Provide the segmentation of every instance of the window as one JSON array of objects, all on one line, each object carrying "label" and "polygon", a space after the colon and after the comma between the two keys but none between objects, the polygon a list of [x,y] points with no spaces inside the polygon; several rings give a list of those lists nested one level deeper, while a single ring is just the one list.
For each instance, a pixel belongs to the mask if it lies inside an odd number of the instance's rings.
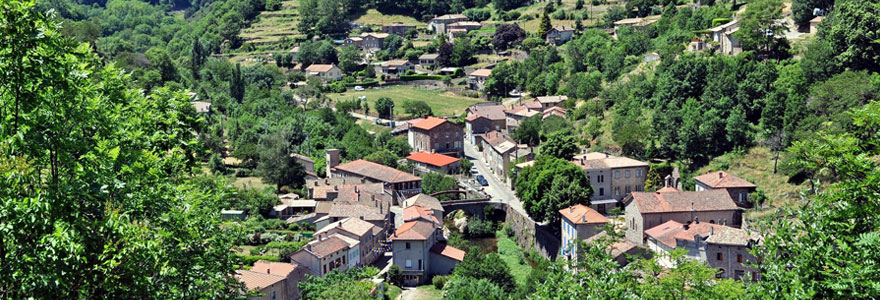
[{"label": "window", "polygon": [[615,187],[614,190],[615,195],[618,196],[620,195],[620,187]]},{"label": "window", "polygon": [[626,194],[629,194],[631,191],[630,187],[628,184],[625,188]]},{"label": "window", "polygon": [[407,268],[411,268],[412,266],[411,260],[406,260],[405,263],[405,267]]},{"label": "window", "polygon": [[716,258],[719,261],[723,261],[723,253],[719,253],[721,252],[717,253]]},{"label": "window", "polygon": [[342,256],[342,264],[346,264],[346,257],[344,256]]},{"label": "window", "polygon": [[620,178],[620,173],[619,171],[615,171],[614,173],[614,177],[615,179]]},{"label": "window", "polygon": [[598,175],[597,178],[597,182],[601,183],[604,182],[604,175]]},{"label": "window", "polygon": [[276,291],[272,291],[271,295],[271,299],[274,300],[277,298],[276,293]]},{"label": "window", "polygon": [[718,273],[716,273],[716,278],[720,278],[724,277],[725,273],[725,271],[722,267]]},{"label": "window", "polygon": [[739,279],[743,277],[744,275],[744,270],[735,270],[734,278],[737,279]]},{"label": "window", "polygon": [[411,247],[410,243],[408,242],[405,243],[405,248],[408,249],[412,248]]},{"label": "window", "polygon": [[325,273],[326,275],[327,271],[327,265],[323,265],[323,273]]},{"label": "window", "polygon": [[741,192],[739,195],[739,201],[742,202],[747,202],[749,200],[749,196],[748,193],[745,192]]},{"label": "window", "polygon": [[743,261],[743,256],[741,254],[737,254],[737,261],[738,263],[742,263]]},{"label": "window", "polygon": [[604,188],[599,188],[599,196],[604,196]]},{"label": "window", "polygon": [[420,258],[418,261],[418,269],[421,270],[422,268],[422,261]]},{"label": "window", "polygon": [[630,178],[631,176],[631,171],[629,170],[625,170],[625,176],[626,178]]},{"label": "window", "polygon": [[642,175],[642,171],[643,170],[639,169],[637,170],[636,171],[636,177],[641,177]]}]

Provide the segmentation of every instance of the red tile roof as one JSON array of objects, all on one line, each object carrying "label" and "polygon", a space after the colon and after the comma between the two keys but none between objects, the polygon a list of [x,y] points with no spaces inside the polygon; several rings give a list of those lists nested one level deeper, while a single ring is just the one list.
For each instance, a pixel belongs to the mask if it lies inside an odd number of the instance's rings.
[{"label": "red tile roof", "polygon": [[430,251],[437,254],[459,261],[463,261],[465,255],[465,251],[455,248],[444,243],[437,243],[431,247]]},{"label": "red tile roof", "polygon": [[480,69],[473,71],[470,75],[470,76],[487,77],[491,75],[492,70],[490,69]]},{"label": "red tile roof", "polygon": [[426,119],[419,122],[413,123],[413,127],[425,130],[431,130],[436,127],[446,122],[448,122],[446,119],[438,118],[431,116],[430,116],[426,118]]},{"label": "red tile roof", "polygon": [[659,192],[632,192],[631,194],[633,205],[636,205],[641,213],[689,212],[692,211],[711,211],[734,210],[738,208],[726,190],[707,190],[696,192],[697,191]]},{"label": "red tile roof", "polygon": [[276,262],[262,260],[255,261],[251,271],[275,275],[283,276],[287,277],[290,273],[299,268],[304,268],[304,266],[292,263]]},{"label": "red tile roof", "polygon": [[428,208],[416,205],[405,208],[403,211],[403,221],[406,222],[420,219],[432,222],[440,226],[442,225],[440,221],[435,217],[432,210]]},{"label": "red tile roof", "polygon": [[683,228],[683,224],[671,220],[662,224],[649,229],[645,230],[645,234],[653,238],[659,242],[664,244],[670,247],[675,247],[676,245],[674,234]]},{"label": "red tile roof", "polygon": [[394,183],[412,181],[419,181],[422,179],[406,172],[405,172],[386,166],[361,159],[336,166],[335,169],[362,176],[388,183]]},{"label": "red tile roof", "polygon": [[608,219],[589,207],[580,204],[559,210],[560,214],[565,218],[571,222],[575,224],[602,224],[610,222]]},{"label": "red tile roof", "polygon": [[436,228],[434,223],[419,219],[413,221],[407,222],[400,226],[390,238],[392,240],[427,240],[434,232]]},{"label": "red tile roof", "polygon": [[421,152],[413,152],[412,154],[406,157],[406,159],[431,165],[433,166],[442,167],[459,161],[459,159],[457,158],[441,154]]},{"label": "red tile roof", "polygon": [[286,279],[286,277],[278,275],[264,273],[245,270],[237,270],[235,276],[239,281],[243,282],[248,290],[256,290],[258,291],[262,289],[277,283]]},{"label": "red tile roof", "polygon": [[330,64],[313,64],[306,68],[306,71],[311,72],[328,72],[333,69],[334,65]]},{"label": "red tile roof", "polygon": [[741,178],[723,171],[719,171],[713,172],[694,177],[694,179],[712,188],[747,188],[756,187],[756,185]]},{"label": "red tile roof", "polygon": [[319,258],[323,258],[332,254],[339,251],[346,249],[350,245],[348,243],[341,239],[335,236],[331,236],[321,241],[315,241],[311,243],[306,246],[306,250],[313,254]]},{"label": "red tile roof", "polygon": [[477,116],[481,116],[491,120],[505,120],[506,117],[505,112],[505,108],[502,104],[498,103],[487,102],[483,102],[472,105],[468,108],[468,115],[467,120],[471,121],[477,118]]},{"label": "red tile roof", "polygon": [[434,210],[444,211],[442,205],[438,199],[429,195],[423,194],[420,193],[405,200],[403,204],[404,208],[411,206],[416,205],[428,208]]}]

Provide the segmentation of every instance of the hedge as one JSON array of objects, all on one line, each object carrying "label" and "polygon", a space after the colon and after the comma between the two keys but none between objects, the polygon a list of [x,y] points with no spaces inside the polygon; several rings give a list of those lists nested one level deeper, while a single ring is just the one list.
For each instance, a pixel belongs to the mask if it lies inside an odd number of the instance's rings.
[{"label": "hedge", "polygon": [[369,86],[374,86],[378,84],[380,82],[377,80],[373,79],[371,80],[366,80],[361,82],[345,83],[343,84],[347,87],[364,86],[364,87]]},{"label": "hedge", "polygon": [[279,258],[275,256],[265,256],[243,255],[238,255],[241,261],[242,266],[243,265],[249,265],[247,266],[253,265],[253,263],[259,260],[264,260],[278,262]]},{"label": "hedge", "polygon": [[437,75],[431,75],[418,74],[414,75],[400,75],[399,77],[401,81],[405,81],[424,80],[442,80],[446,77],[445,76]]}]

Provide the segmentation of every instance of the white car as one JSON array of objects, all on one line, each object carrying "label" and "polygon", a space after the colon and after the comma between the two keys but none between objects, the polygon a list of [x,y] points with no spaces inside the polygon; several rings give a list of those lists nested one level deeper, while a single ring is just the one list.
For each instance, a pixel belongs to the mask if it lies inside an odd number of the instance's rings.
[{"label": "white car", "polygon": [[365,89],[361,86],[355,86],[354,89],[356,91],[364,91]]}]

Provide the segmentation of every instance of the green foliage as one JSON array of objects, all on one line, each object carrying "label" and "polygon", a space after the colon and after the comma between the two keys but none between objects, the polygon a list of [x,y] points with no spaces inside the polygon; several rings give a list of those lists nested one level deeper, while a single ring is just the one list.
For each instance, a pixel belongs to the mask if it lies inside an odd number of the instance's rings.
[{"label": "green foliage", "polygon": [[401,286],[403,283],[404,279],[403,274],[398,265],[392,265],[389,270],[386,274],[386,281],[396,286]]},{"label": "green foliage", "polygon": [[288,186],[292,188],[297,188],[305,183],[305,169],[291,155],[289,140],[291,140],[282,133],[272,135],[263,136],[259,152],[260,152],[259,161],[256,171],[265,183],[276,184],[276,190],[280,191],[282,186]]},{"label": "green foliage", "polygon": [[445,289],[448,292],[458,289],[456,280],[475,281],[483,279],[496,286],[507,293],[512,292],[516,287],[516,283],[506,263],[501,259],[497,253],[484,254],[474,248],[468,250],[463,261],[454,270],[454,278],[446,284]]},{"label": "green foliage", "polygon": [[556,133],[550,134],[545,142],[541,144],[540,151],[542,155],[547,155],[562,159],[569,160],[576,154],[578,153],[579,149],[576,138],[573,136],[560,132]]},{"label": "green foliage", "polygon": [[450,275],[435,275],[432,279],[432,285],[438,290],[442,290],[447,282],[449,281],[452,276]]},{"label": "green foliage", "polygon": [[394,168],[398,168],[398,160],[401,158],[394,153],[386,149],[383,149],[372,153],[364,157],[363,159],[390,167]]},{"label": "green foliage", "polygon": [[380,118],[392,118],[392,110],[394,105],[393,101],[389,98],[385,97],[380,97],[375,104],[375,109],[379,115]]},{"label": "green foliage", "polygon": [[413,74],[411,75],[400,75],[399,78],[402,81],[429,80],[443,80],[447,78],[446,76],[438,75],[417,74]]},{"label": "green foliage", "polygon": [[497,300],[508,299],[505,291],[491,281],[486,279],[474,279],[455,276],[444,285],[444,295],[443,299],[456,300],[475,300],[479,299],[492,300]]},{"label": "green foliage", "polygon": [[511,135],[512,138],[519,143],[523,144],[527,144],[530,146],[537,146],[540,142],[540,135],[542,122],[540,114],[524,119],[520,122],[519,127],[516,128]]},{"label": "green foliage", "polygon": [[[782,1],[778,0],[761,0],[750,2],[739,21],[740,29],[733,35],[740,40],[744,50],[755,50],[759,53],[774,58],[783,58],[789,56],[785,52],[788,47],[787,41],[783,34],[788,29],[784,26],[776,21],[782,17]],[[773,35],[768,37],[769,32]]]},{"label": "green foliage", "polygon": [[470,39],[464,38],[456,38],[454,44],[453,44],[451,53],[449,55],[449,65],[460,67],[465,66],[470,64],[475,61],[474,57],[475,51],[472,44]]},{"label": "green foliage", "polygon": [[[424,194],[432,194],[438,192],[450,190],[458,190],[458,186],[454,177],[449,176],[433,172],[430,172],[422,175],[422,189]],[[445,194],[438,197],[441,200],[453,200],[458,194]]]},{"label": "green foliage", "polygon": [[820,26],[820,39],[828,42],[833,52],[833,56],[824,58],[829,59],[833,57],[841,67],[856,70],[868,70],[874,72],[880,72],[880,29],[880,23],[876,22],[880,14],[880,3],[868,1],[845,0],[833,2],[834,10]]},{"label": "green foliage", "polygon": [[495,9],[499,11],[503,11],[512,10],[525,4],[525,1],[521,0],[492,0],[492,3]]},{"label": "green foliage", "polygon": [[554,225],[559,219],[558,210],[577,204],[588,204],[593,191],[585,172],[575,165],[566,160],[556,158],[549,156],[539,155],[533,167],[525,167],[515,181],[516,193],[523,203],[523,207],[530,217],[539,222],[547,221]]},{"label": "green foliage", "polygon": [[491,17],[491,10],[487,8],[472,8],[465,10],[461,13],[468,17],[468,19],[472,21],[481,22],[487,20]]},{"label": "green foliage", "polygon": [[543,36],[552,29],[552,24],[549,16],[546,11],[542,14],[541,21],[539,27],[539,33],[542,37]]},{"label": "green foliage", "polygon": [[[352,46],[346,46],[348,47],[343,47],[338,56],[339,66],[342,71],[346,73],[352,73],[360,69],[360,63],[363,59],[363,55],[360,50]],[[370,69],[370,66],[366,67]]]},{"label": "green foliage", "polygon": [[473,218],[468,220],[466,236],[471,238],[495,237],[495,223],[487,219]]},{"label": "green foliage", "polygon": [[665,186],[665,180],[666,176],[671,175],[674,167],[667,162],[661,163],[653,163],[651,164],[646,176],[645,187],[645,191],[655,191]]},{"label": "green foliage", "polygon": [[218,175],[225,175],[228,173],[228,169],[219,154],[214,153],[211,157],[209,163],[209,167],[213,174]]},{"label": "green foliage", "polygon": [[303,299],[324,299],[328,300],[337,299],[375,299],[375,296],[371,295],[370,292],[374,285],[372,281],[366,280],[362,280],[371,274],[375,275],[375,268],[369,267],[369,270],[362,270],[361,268],[351,269],[343,273],[336,271],[331,272],[323,278],[314,276],[307,274],[306,279],[298,284]]},{"label": "green foliage", "polygon": [[406,113],[412,116],[419,117],[424,117],[433,115],[431,108],[425,101],[405,101],[402,105],[405,112]]}]

